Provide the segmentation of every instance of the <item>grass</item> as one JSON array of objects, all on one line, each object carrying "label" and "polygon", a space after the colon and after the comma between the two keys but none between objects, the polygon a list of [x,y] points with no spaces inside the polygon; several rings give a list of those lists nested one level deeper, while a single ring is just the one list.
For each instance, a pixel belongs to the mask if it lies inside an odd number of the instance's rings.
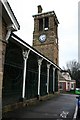
[{"label": "grass", "polygon": [[80,91],[68,91],[65,93],[70,94],[80,95]]},{"label": "grass", "polygon": [[75,91],[67,91],[66,94],[76,94]]}]

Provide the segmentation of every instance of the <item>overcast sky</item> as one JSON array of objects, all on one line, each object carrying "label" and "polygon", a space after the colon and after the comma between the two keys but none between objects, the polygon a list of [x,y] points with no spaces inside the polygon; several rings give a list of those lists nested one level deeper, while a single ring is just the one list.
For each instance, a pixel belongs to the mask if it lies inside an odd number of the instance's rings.
[{"label": "overcast sky", "polygon": [[54,10],[56,14],[60,24],[59,24],[58,28],[59,46],[59,65],[61,68],[65,67],[67,62],[73,60],[78,60],[78,1],[80,0],[28,0],[30,1],[24,0],[8,0],[13,11],[20,25],[20,29],[16,34],[25,41],[32,46],[33,34],[34,27],[34,23],[32,15],[38,14],[37,13],[37,6],[40,5],[42,6],[43,10],[43,12],[53,11]]}]

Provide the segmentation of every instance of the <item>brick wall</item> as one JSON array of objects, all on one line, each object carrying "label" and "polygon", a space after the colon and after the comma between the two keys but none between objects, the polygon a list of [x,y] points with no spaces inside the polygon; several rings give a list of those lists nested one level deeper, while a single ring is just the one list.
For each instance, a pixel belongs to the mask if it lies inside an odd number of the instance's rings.
[{"label": "brick wall", "polygon": [[[38,50],[38,51],[44,55],[49,59],[54,62],[54,63],[58,65],[59,62],[58,57],[59,52],[58,47],[54,41],[53,42],[53,38],[50,38],[50,36],[48,34],[49,38],[47,36],[47,40],[43,43],[40,42],[38,37],[40,36],[37,35],[33,37],[36,39],[33,41],[33,47]],[[54,39],[55,39],[55,38],[54,37]],[[52,40],[51,41],[51,39],[52,39]]]}]

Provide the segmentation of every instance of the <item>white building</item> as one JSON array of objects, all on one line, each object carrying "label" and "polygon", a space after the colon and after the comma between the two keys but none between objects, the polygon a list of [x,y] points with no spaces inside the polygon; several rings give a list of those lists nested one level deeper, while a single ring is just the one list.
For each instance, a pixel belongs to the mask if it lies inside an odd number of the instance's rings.
[{"label": "white building", "polygon": [[59,90],[63,92],[70,91],[71,90],[75,90],[76,86],[76,81],[71,79],[71,78],[70,74],[66,71],[63,71],[63,72],[59,74]]}]

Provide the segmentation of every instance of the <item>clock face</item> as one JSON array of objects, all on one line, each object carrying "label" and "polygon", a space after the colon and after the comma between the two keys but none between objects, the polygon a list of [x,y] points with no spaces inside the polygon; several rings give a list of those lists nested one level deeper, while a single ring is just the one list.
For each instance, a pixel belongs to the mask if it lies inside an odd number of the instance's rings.
[{"label": "clock face", "polygon": [[47,35],[43,34],[39,36],[39,40],[42,42],[45,42],[46,38],[46,36]]}]

